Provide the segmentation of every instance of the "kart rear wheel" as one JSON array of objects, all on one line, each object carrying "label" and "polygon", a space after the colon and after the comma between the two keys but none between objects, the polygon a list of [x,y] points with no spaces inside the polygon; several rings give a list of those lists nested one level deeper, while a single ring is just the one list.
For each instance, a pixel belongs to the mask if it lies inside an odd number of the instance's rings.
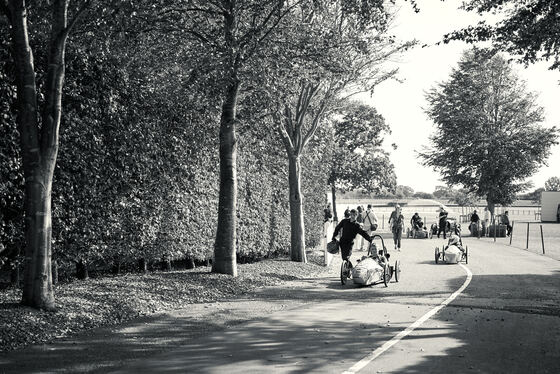
[{"label": "kart rear wheel", "polygon": [[383,282],[386,288],[387,287],[389,282],[391,277],[390,274],[389,266],[387,265],[384,266],[383,278]]},{"label": "kart rear wheel", "polygon": [[465,263],[468,264],[468,246],[466,246],[465,249],[464,258],[465,256]]},{"label": "kart rear wheel", "polygon": [[435,250],[435,263],[438,264],[439,260],[439,247],[436,247]]},{"label": "kart rear wheel", "polygon": [[348,282],[347,281],[349,274],[348,261],[344,259],[341,265],[341,269],[340,276],[341,284],[344,285]]},{"label": "kart rear wheel", "polygon": [[401,269],[400,268],[400,264],[398,260],[396,260],[395,263],[394,268],[394,272],[395,282],[399,282],[400,277],[400,273]]},{"label": "kart rear wheel", "polygon": [[433,235],[433,233],[431,230],[428,235],[428,238],[431,239],[432,239]]}]

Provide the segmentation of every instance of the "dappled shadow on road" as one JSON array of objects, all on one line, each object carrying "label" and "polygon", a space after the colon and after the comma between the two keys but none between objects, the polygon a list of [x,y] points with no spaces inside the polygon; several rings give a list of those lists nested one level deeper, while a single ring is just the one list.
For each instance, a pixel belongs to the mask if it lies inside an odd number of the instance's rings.
[{"label": "dappled shadow on road", "polygon": [[[305,323],[293,321],[286,313],[262,315],[259,320],[250,322],[242,315],[232,318],[233,310],[209,310],[198,319],[188,315],[162,315],[139,319],[114,329],[99,329],[49,345],[36,346],[0,356],[0,372],[13,373],[42,372],[110,372],[141,358],[151,358],[126,371],[151,373],[159,372],[192,373],[241,372],[255,364],[272,372],[306,373],[311,372],[331,372],[334,365],[346,369],[407,327],[369,322],[368,317],[361,322],[342,320],[339,311],[327,309],[320,315],[313,315],[311,309],[312,302],[349,302],[407,304],[419,303],[437,305],[465,281],[462,276],[448,280],[444,287],[428,290],[408,290],[400,284],[391,283],[387,288],[382,285],[360,287],[350,284],[342,286],[336,277],[301,281],[304,287],[279,287],[263,289],[257,297],[265,302],[280,303],[284,300],[300,300],[303,307],[290,313],[310,313]],[[560,373],[560,339],[556,333],[560,328],[560,271],[543,274],[475,275],[464,293],[374,362],[375,370],[368,366],[363,372],[383,371],[384,360],[394,353],[401,366],[394,372],[405,373],[526,373],[531,372]],[[446,343],[432,350],[426,349],[428,340],[442,337]],[[238,300],[240,305],[248,300]]]},{"label": "dappled shadow on road", "polygon": [[[476,275],[463,294],[410,335],[406,337],[387,356],[398,351],[407,355],[408,359],[396,372],[401,373],[537,373],[560,373],[560,337],[557,332],[560,331],[560,270],[550,274]],[[422,348],[429,346],[433,332],[426,333],[423,328],[437,326],[445,337],[444,344],[431,350]],[[376,362],[382,365],[385,359],[381,357]]]}]

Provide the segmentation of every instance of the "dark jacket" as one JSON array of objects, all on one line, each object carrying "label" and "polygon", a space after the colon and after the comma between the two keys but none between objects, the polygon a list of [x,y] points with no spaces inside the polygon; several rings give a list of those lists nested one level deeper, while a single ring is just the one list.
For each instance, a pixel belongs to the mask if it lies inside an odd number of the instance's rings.
[{"label": "dark jacket", "polygon": [[473,213],[471,216],[471,222],[473,222],[477,223],[481,220],[480,219],[477,213]]},{"label": "dark jacket", "polygon": [[448,214],[448,212],[444,210],[439,213],[439,218],[440,226],[441,226],[445,225],[447,220]]},{"label": "dark jacket", "polygon": [[363,230],[357,222],[351,222],[350,219],[342,219],[336,227],[333,234],[333,241],[337,236],[342,228],[342,235],[340,241],[341,244],[352,244],[357,234],[359,234],[367,240],[371,242],[371,237],[367,233],[367,232]]}]

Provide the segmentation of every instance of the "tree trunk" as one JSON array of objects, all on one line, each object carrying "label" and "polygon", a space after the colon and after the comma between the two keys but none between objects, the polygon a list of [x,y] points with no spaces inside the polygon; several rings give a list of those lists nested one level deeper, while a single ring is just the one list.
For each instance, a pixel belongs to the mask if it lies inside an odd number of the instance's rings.
[{"label": "tree trunk", "polygon": [[146,274],[147,272],[147,262],[145,258],[140,258],[138,261],[139,272],[143,274]]},{"label": "tree trunk", "polygon": [[495,211],[495,204],[489,200],[487,198],[487,201],[488,209],[491,215],[490,220],[490,224],[492,224],[494,223]]},{"label": "tree trunk", "polygon": [[10,274],[10,281],[13,286],[18,287],[20,286],[21,276],[20,271],[20,267],[18,263],[12,270]]},{"label": "tree trunk", "polygon": [[116,275],[120,274],[121,272],[121,261],[119,259],[115,259],[115,260],[112,267],[112,273]]},{"label": "tree trunk", "polygon": [[334,183],[332,183],[331,187],[332,195],[333,219],[335,223],[338,223],[338,218],[336,206],[336,188]]},{"label": "tree trunk", "polygon": [[232,275],[237,277],[236,254],[236,237],[237,175],[236,168],[237,150],[236,127],[235,123],[236,119],[236,108],[239,86],[239,81],[234,77],[226,91],[226,96],[222,108],[222,112],[220,126],[220,183],[218,217],[218,224],[214,249],[214,260],[212,264],[212,272]]},{"label": "tree trunk", "polygon": [[172,269],[171,261],[168,257],[164,256],[161,261],[162,266],[162,270],[165,271],[171,271]]},{"label": "tree trunk", "polygon": [[89,273],[88,269],[87,262],[80,260],[80,261],[76,263],[76,277],[81,280],[85,280],[89,278]]},{"label": "tree trunk", "polygon": [[51,247],[52,226],[51,221],[51,196],[53,176],[58,150],[58,139],[61,111],[61,101],[64,76],[64,52],[68,33],[67,24],[68,0],[59,0],[52,3],[52,23],[48,55],[48,66],[45,82],[45,101],[40,129],[38,122],[37,90],[33,58],[27,27],[27,9],[24,1],[14,1],[9,3],[9,20],[11,24],[12,52],[16,69],[18,109],[17,123],[20,134],[22,160],[25,183],[24,210],[25,214],[25,258],[24,285],[22,297],[22,304],[41,309],[54,309],[54,294],[52,286]]},{"label": "tree trunk", "polygon": [[300,157],[295,155],[289,155],[289,199],[290,207],[291,229],[291,257],[292,261],[302,262],[306,263],[307,261],[305,250],[305,233],[303,209],[303,196],[301,192],[301,172]]}]

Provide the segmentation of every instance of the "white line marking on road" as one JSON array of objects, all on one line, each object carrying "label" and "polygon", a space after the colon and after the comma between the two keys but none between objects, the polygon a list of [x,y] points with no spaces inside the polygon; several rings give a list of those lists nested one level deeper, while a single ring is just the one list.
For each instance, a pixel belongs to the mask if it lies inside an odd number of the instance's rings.
[{"label": "white line marking on road", "polygon": [[380,347],[373,351],[342,374],[352,374],[356,373],[367,365],[402,339],[409,334],[415,329],[423,324],[427,320],[452,301],[460,294],[463,292],[472,280],[472,272],[467,267],[462,264],[458,264],[467,272],[467,277],[462,286],[439,305],[428,312],[404,330],[385,343]]}]

